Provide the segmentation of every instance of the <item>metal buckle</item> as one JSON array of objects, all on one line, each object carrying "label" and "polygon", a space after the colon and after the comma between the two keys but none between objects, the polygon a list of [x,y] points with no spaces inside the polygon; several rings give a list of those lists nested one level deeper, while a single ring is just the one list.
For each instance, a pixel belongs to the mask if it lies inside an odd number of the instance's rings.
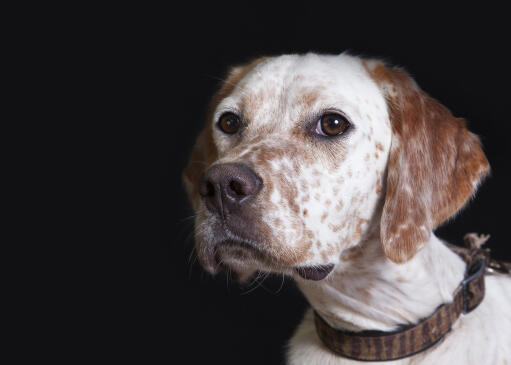
[{"label": "metal buckle", "polygon": [[467,273],[468,277],[467,277],[461,282],[463,290],[463,312],[464,314],[468,313],[474,309],[479,303],[473,307],[469,309],[469,300],[468,296],[469,294],[469,290],[468,285],[482,274],[483,276],[486,269],[486,259],[483,257],[479,259],[468,268]]}]

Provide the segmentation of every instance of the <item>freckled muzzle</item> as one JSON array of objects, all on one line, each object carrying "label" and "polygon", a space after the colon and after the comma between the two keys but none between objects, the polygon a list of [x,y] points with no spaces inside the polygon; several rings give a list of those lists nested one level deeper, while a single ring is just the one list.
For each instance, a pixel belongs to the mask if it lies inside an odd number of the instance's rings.
[{"label": "freckled muzzle", "polygon": [[268,247],[268,232],[263,233],[265,227],[261,223],[261,206],[255,201],[263,187],[263,180],[254,170],[244,163],[222,163],[211,166],[205,173],[201,180],[199,192],[209,212],[219,219],[221,223],[214,226],[215,238],[205,247],[204,254],[210,267],[221,268],[221,263],[233,257],[238,261],[246,261],[272,262],[278,265],[294,267],[295,272],[304,279],[315,281],[325,279],[334,268],[333,264],[306,266],[295,266],[296,262],[292,263],[288,260],[296,261],[296,253],[292,255],[286,254],[284,244]]},{"label": "freckled muzzle", "polygon": [[211,266],[214,270],[229,256],[234,256],[240,259],[244,257],[248,258],[256,256],[265,259],[265,249],[260,241],[261,233],[258,224],[258,215],[253,203],[263,186],[263,179],[244,163],[220,163],[212,166],[202,176],[199,188],[199,192],[214,222],[211,227],[212,236],[204,242],[205,246],[200,250],[203,254],[207,266]]},{"label": "freckled muzzle", "polygon": [[261,243],[261,235],[259,223],[260,213],[257,208],[256,198],[263,187],[263,180],[248,165],[241,163],[221,163],[210,167],[205,173],[201,180],[199,192],[209,212],[221,222],[221,227],[216,227],[230,239],[252,242],[256,242]]}]

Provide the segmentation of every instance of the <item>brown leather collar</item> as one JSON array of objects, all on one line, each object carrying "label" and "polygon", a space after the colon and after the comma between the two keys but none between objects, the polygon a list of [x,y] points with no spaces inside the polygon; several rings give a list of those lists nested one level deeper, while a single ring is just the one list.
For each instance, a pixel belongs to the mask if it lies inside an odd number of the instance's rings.
[{"label": "brown leather collar", "polygon": [[[486,264],[489,259],[489,250],[479,248],[488,237],[481,238],[476,235],[470,237],[466,235],[465,241],[469,249],[463,249],[457,246],[455,250],[467,263],[467,267],[464,279],[453,293],[453,301],[439,306],[432,315],[422,320],[418,324],[407,326],[393,332],[371,331],[352,332],[333,328],[315,312],[314,318],[317,334],[324,344],[333,352],[344,357],[362,361],[383,361],[394,360],[414,355],[427,349],[434,345],[439,341],[450,331],[452,326],[462,313],[468,313],[477,307],[483,300],[485,291],[484,275],[486,268]],[[475,242],[476,238],[481,241]]]}]

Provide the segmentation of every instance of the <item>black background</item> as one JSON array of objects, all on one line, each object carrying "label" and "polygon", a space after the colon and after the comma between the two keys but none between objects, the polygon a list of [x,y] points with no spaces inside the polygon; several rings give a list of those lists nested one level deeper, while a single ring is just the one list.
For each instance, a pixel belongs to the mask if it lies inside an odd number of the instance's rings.
[{"label": "black background", "polygon": [[[356,14],[346,10],[341,3],[324,9],[294,5],[288,9],[265,8],[259,4],[236,10],[213,11],[199,6],[188,14],[174,12],[169,18],[150,25],[145,48],[150,56],[147,68],[154,77],[152,91],[159,109],[156,117],[161,146],[161,243],[164,271],[162,283],[158,288],[169,299],[164,308],[166,321],[162,328],[169,341],[163,341],[163,351],[170,360],[178,353],[185,355],[188,363],[257,364],[277,364],[283,362],[285,345],[299,322],[307,304],[292,282],[278,277],[270,277],[259,287],[252,286],[243,288],[223,275],[213,278],[202,270],[190,255],[193,244],[193,215],[181,183],[181,173],[198,132],[203,124],[208,102],[230,66],[248,61],[257,56],[312,52],[337,54],[347,50],[360,55],[382,57],[393,64],[405,67],[423,89],[444,104],[457,116],[466,118],[471,131],[479,135],[492,168],[492,174],[480,188],[476,197],[453,221],[438,228],[437,235],[459,244],[466,232],[490,233],[492,237],[488,243],[495,257],[511,260],[511,245],[509,235],[510,154],[509,117],[511,75],[507,51],[510,29],[506,20],[500,18],[498,10],[480,12],[469,16],[458,11],[448,14],[444,10],[418,7],[403,14],[388,8],[386,13],[370,6]],[[153,57],[158,71],[150,70]]]}]

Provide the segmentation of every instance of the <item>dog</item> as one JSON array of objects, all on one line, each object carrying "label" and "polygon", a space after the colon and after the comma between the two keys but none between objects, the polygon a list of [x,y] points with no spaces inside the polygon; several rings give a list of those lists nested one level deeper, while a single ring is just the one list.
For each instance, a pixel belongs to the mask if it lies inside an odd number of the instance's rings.
[{"label": "dog", "polygon": [[[489,171],[489,165],[477,136],[469,132],[463,119],[454,117],[447,108],[421,90],[407,72],[377,59],[368,59],[347,54],[323,55],[309,54],[259,58],[247,64],[233,68],[212,100],[206,125],[198,138],[183,174],[185,185],[196,214],[195,237],[198,258],[205,270],[213,275],[226,266],[237,274],[240,280],[247,280],[256,270],[286,274],[294,279],[311,306],[288,345],[287,362],[291,364],[358,364],[360,358],[342,356],[324,343],[318,334],[318,320],[336,333],[352,334],[373,332],[384,334],[416,325],[442,305],[453,302],[457,288],[466,276],[467,263],[432,232],[436,227],[453,216],[466,204]],[[511,278],[504,275],[486,275],[486,293],[480,306],[454,320],[449,332],[435,343],[419,351],[388,362],[394,364],[511,364]]]}]

